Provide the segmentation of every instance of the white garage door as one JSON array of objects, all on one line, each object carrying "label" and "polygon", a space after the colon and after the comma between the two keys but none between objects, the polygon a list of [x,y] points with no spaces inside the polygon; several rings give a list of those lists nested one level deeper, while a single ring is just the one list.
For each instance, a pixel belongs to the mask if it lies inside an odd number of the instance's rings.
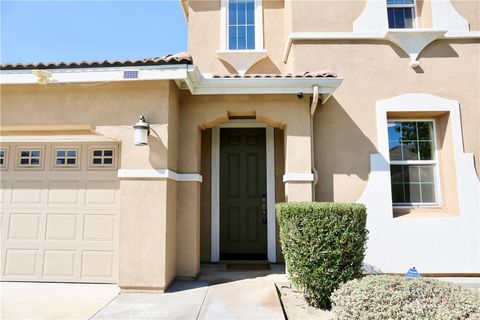
[{"label": "white garage door", "polygon": [[117,177],[117,157],[118,149],[115,144],[69,143],[3,143],[0,150],[1,184],[1,280],[24,281],[93,282],[106,283],[117,283],[118,263],[119,183]]}]

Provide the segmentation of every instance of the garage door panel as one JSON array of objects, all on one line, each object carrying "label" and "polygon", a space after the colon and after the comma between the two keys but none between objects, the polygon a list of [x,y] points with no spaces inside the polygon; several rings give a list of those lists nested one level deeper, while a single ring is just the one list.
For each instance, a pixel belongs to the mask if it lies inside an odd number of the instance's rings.
[{"label": "garage door panel", "polygon": [[119,185],[118,181],[93,181],[91,180],[86,182],[86,190],[85,205],[113,205],[117,203],[118,191]]},{"label": "garage door panel", "polygon": [[49,180],[48,197],[48,204],[59,205],[72,205],[79,204],[79,191],[81,186],[79,181],[71,180]]},{"label": "garage door panel", "polygon": [[10,216],[8,230],[8,240],[38,240],[40,237],[40,214],[30,213],[11,213]]},{"label": "garage door panel", "polygon": [[[1,209],[0,213],[1,237],[0,252],[2,280],[19,281],[48,281],[116,283],[118,276],[118,237],[120,202],[120,186],[116,170],[108,169],[87,170],[89,158],[81,158],[80,169],[74,170],[63,170],[57,167],[53,170],[49,160],[45,159],[45,166],[40,170],[18,169],[12,166],[2,172],[0,183],[0,197]],[[47,144],[44,154],[48,156],[53,145]],[[88,144],[83,143],[81,148],[88,148]]]},{"label": "garage door panel", "polygon": [[47,214],[46,233],[46,240],[77,240],[77,230],[80,228],[77,224],[79,220],[77,214],[51,213]]},{"label": "garage door panel", "polygon": [[57,277],[70,278],[75,276],[75,274],[77,255],[75,250],[45,250],[44,257],[43,272],[43,276],[48,277]]},{"label": "garage door panel", "polygon": [[14,276],[29,277],[33,278],[36,276],[38,255],[39,255],[39,250],[31,249],[7,249],[5,257],[5,276]]},{"label": "garage door panel", "polygon": [[[0,204],[5,204],[7,203],[6,198],[10,190],[9,182],[6,180],[0,180]],[[1,174],[3,175],[3,171]]]},{"label": "garage door panel", "polygon": [[40,180],[20,180],[18,181],[14,181],[12,185],[12,199],[11,204],[41,204],[42,200],[42,190],[43,182]]},{"label": "garage door panel", "polygon": [[103,241],[111,241],[115,240],[115,215],[109,214],[99,214],[95,215],[84,215],[84,229],[83,238],[84,240]]},{"label": "garage door panel", "polygon": [[98,278],[114,278],[114,256],[113,252],[109,251],[83,251],[82,260],[82,277],[93,279]]}]

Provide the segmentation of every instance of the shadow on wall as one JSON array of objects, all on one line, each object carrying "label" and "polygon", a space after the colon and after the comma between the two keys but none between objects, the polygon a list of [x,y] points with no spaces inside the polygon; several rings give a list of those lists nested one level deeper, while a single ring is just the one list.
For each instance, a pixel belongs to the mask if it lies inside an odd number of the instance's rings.
[{"label": "shadow on wall", "polygon": [[281,74],[280,70],[269,57],[266,58],[261,60],[254,64],[247,72],[247,74]]},{"label": "shadow on wall", "polygon": [[205,0],[201,1],[189,1],[189,5],[192,10],[196,12],[209,11],[219,11],[220,9],[220,1],[212,1]]},{"label": "shadow on wall", "polygon": [[318,172],[318,182],[316,186],[316,201],[327,201],[356,202],[363,191],[370,172],[370,155],[378,152],[375,146],[345,111],[338,101],[332,96],[326,104],[317,109],[314,119],[314,141],[315,165]]}]

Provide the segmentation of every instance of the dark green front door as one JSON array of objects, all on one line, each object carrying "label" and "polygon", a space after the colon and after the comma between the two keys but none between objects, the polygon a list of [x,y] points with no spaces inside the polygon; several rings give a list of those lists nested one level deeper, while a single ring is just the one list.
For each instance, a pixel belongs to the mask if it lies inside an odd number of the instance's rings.
[{"label": "dark green front door", "polygon": [[220,128],[220,260],[267,260],[267,231],[266,208],[266,133],[265,128]]}]

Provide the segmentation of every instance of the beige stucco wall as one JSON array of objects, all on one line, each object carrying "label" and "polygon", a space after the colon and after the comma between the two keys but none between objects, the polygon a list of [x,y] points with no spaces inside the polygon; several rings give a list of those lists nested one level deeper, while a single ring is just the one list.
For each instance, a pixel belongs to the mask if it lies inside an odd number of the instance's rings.
[{"label": "beige stucco wall", "polygon": [[[465,152],[473,153],[478,160],[480,156],[479,124],[480,84],[479,74],[480,66],[480,51],[479,40],[473,41],[438,41],[427,47],[421,55],[421,69],[415,70],[408,66],[409,59],[397,48],[387,43],[370,43],[365,45],[349,44],[342,42],[317,44],[303,43],[295,45],[292,52],[296,56],[295,69],[331,68],[337,71],[345,80],[328,102],[317,109],[314,120],[315,162],[319,175],[319,182],[316,189],[317,201],[356,201],[363,192],[370,169],[369,154],[376,153],[377,137],[375,106],[376,101],[407,93],[426,93],[459,101],[462,115],[462,128]],[[317,59],[308,59],[314,55]]]},{"label": "beige stucco wall", "polygon": [[[1,90],[1,124],[10,128],[23,130],[14,134],[34,134],[42,130],[50,134],[69,134],[68,128],[90,128],[119,142],[119,169],[138,169],[159,168],[175,170],[178,122],[178,89],[166,81],[138,82],[133,83],[109,83],[97,85],[2,85]],[[129,179],[120,181],[121,203],[120,226],[120,245],[119,284],[123,289],[145,289],[164,290],[176,275],[176,239],[177,185],[174,181],[156,180]],[[141,113],[151,123],[152,133],[149,137],[149,145],[144,147],[133,146],[133,126]],[[33,126],[38,131],[28,132],[24,130]],[[64,129],[60,131],[50,131],[55,127]]]},{"label": "beige stucco wall", "polygon": [[[268,57],[258,62],[249,69],[248,73],[277,73],[315,71],[314,66],[307,69],[299,69],[295,61],[303,62],[301,57],[291,53],[287,64],[283,63],[282,58],[288,35],[292,32],[353,32],[353,22],[363,13],[368,0],[359,1],[351,0],[341,1],[321,0],[317,1],[301,0],[290,1],[274,0],[263,1],[264,47],[267,51]],[[189,1],[189,15],[188,30],[189,34],[188,51],[194,56],[195,62],[203,72],[222,74],[229,73],[237,73],[234,69],[217,58],[216,53],[220,48],[220,0],[214,0],[196,1]],[[454,8],[469,22],[471,31],[480,31],[480,1],[451,0]],[[432,28],[431,6],[430,0],[418,0],[417,5],[417,13],[420,28]],[[358,41],[356,45],[363,46],[366,42]],[[328,64],[325,68],[332,68]]]}]

